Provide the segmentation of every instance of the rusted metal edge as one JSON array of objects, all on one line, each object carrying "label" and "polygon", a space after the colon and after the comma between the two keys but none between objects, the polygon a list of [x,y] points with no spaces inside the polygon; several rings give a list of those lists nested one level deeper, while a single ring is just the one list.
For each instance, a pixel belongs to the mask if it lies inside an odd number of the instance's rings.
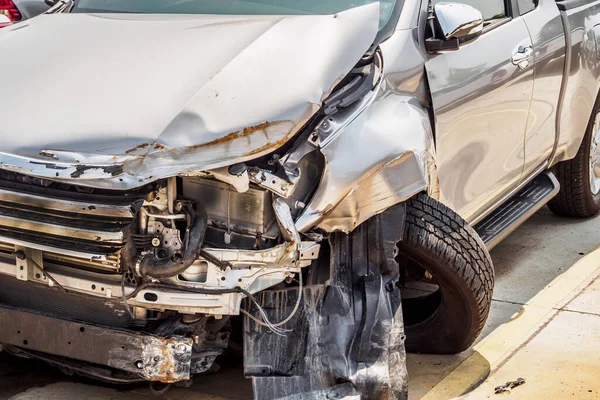
[{"label": "rusted metal edge", "polygon": [[0,343],[77,360],[110,367],[132,373],[150,381],[158,381],[168,383],[189,380],[191,375],[192,349],[193,339],[175,336],[168,338],[146,335],[135,332],[119,330],[74,322],[33,313],[0,305]]}]

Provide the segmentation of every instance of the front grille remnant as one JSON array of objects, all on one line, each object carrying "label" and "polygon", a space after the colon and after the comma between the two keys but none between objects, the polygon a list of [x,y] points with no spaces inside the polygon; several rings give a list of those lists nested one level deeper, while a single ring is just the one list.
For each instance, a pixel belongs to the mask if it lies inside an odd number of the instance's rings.
[{"label": "front grille remnant", "polygon": [[[43,254],[43,262],[57,263],[62,265],[88,269],[113,273],[120,273],[121,269],[121,252],[119,252],[109,255],[102,259],[89,259],[62,254],[54,253],[45,251]],[[15,247],[13,244],[0,242],[0,254],[10,255],[15,252]]]},{"label": "front grille remnant", "polygon": [[104,261],[109,269],[118,268],[118,261],[114,257],[123,247],[125,243],[123,231],[133,220],[144,199],[145,192],[116,192],[102,191],[98,193],[86,188],[65,187],[61,184],[31,181],[26,183],[19,179],[4,179],[3,173],[0,177],[0,242],[43,250],[46,258],[71,257],[85,260]]}]

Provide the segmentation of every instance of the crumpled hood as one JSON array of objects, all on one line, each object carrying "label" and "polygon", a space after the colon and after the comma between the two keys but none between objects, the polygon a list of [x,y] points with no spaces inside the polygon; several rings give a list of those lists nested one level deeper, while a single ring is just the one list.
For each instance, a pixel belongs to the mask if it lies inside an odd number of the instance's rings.
[{"label": "crumpled hood", "polygon": [[33,175],[75,180],[84,185],[120,188],[138,186],[153,179],[215,168],[258,157],[272,151],[287,141],[316,111],[333,86],[348,73],[372,43],[377,33],[379,6],[374,3],[330,16],[260,16],[77,14],[43,15],[0,31],[0,74],[3,78],[0,94],[0,166]]}]

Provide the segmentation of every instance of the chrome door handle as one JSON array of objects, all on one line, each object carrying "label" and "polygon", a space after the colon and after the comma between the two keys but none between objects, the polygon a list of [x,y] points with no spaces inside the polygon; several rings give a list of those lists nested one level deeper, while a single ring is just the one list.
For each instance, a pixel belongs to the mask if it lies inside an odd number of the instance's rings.
[{"label": "chrome door handle", "polygon": [[532,46],[525,46],[521,45],[516,52],[513,54],[511,59],[513,64],[517,66],[522,69],[526,68],[530,65],[530,61],[533,55],[533,50]]}]

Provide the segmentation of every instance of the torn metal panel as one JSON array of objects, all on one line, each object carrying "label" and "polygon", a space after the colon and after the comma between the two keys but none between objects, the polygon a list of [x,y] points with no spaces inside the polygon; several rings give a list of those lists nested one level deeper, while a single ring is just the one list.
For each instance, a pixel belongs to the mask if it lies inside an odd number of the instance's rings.
[{"label": "torn metal panel", "polygon": [[319,224],[319,228],[329,231],[349,231],[370,217],[379,213],[392,205],[406,200],[416,193],[424,190],[426,179],[423,175],[422,163],[414,152],[407,152],[400,157],[383,165],[373,174],[356,183],[349,193],[336,207],[331,210]]},{"label": "torn metal panel", "polygon": [[293,195],[296,185],[300,179],[300,174],[286,174],[287,179],[283,179],[265,170],[256,167],[250,170],[249,175],[251,181],[256,184],[271,191],[281,197],[288,199]]},{"label": "torn metal panel", "polygon": [[[67,14],[43,15],[19,25],[19,30],[9,26],[0,32],[0,52],[3,56],[0,74],[13,77],[2,88],[13,95],[0,98],[0,168],[89,186],[124,189],[135,187],[156,179],[208,170],[259,157],[283,145],[317,110],[334,85],[344,77],[372,44],[378,30],[379,4],[373,3],[334,15],[276,16],[100,14]],[[83,46],[101,49],[74,61],[70,49]],[[20,73],[23,64],[31,66],[27,74]],[[47,41],[47,32],[53,32],[53,40]],[[29,118],[21,118],[25,109]],[[30,51],[21,53],[25,45]]]},{"label": "torn metal panel", "polygon": [[395,93],[385,80],[375,96],[372,104],[367,108],[360,104],[329,117],[330,139],[320,148],[326,159],[326,165],[320,185],[312,200],[296,223],[298,230],[304,232],[316,226],[328,231],[338,230],[349,232],[369,218],[421,191],[427,191],[435,171],[433,134],[427,112],[413,96]]}]

